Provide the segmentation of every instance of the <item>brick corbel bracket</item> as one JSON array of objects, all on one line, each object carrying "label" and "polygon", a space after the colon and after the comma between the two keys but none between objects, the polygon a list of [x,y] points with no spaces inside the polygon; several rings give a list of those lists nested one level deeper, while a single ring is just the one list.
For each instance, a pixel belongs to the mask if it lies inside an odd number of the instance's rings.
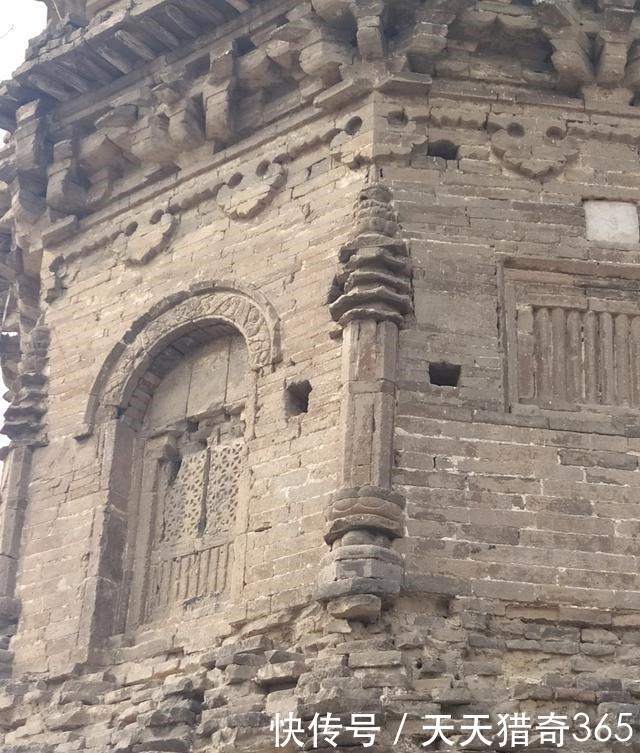
[{"label": "brick corbel bracket", "polygon": [[365,621],[375,620],[400,591],[404,573],[403,558],[392,549],[392,541],[404,535],[404,498],[392,488],[393,438],[395,412],[398,333],[405,317],[413,308],[409,252],[392,205],[392,192],[380,182],[369,180],[358,196],[355,209],[355,232],[352,240],[340,250],[341,271],[336,280],[334,300],[330,305],[331,315],[343,330],[343,360],[341,416],[342,448],[339,485],[327,509],[325,539],[332,551],[323,559],[319,580],[318,597],[335,617]]}]

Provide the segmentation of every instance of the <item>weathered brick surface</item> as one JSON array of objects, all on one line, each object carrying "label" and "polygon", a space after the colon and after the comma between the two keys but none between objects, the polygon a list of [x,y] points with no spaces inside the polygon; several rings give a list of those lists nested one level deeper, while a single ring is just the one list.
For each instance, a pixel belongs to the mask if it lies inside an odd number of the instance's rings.
[{"label": "weathered brick surface", "polygon": [[[382,728],[375,749],[389,751],[403,714],[409,714],[402,746],[420,746],[423,715],[584,713],[594,722],[628,712],[636,735],[640,726],[639,435],[640,383],[640,243],[637,208],[638,11],[622,0],[564,3],[316,0],[141,2],[58,0],[46,36],[34,44],[10,87],[0,87],[0,125],[12,132],[0,155],[0,244],[4,325],[1,361],[11,400],[0,519],[0,720],[0,744],[8,753],[252,751],[274,749],[273,715],[376,713]],[[587,749],[569,738],[568,750]]]},{"label": "weathered brick surface", "polygon": [[[277,309],[286,337],[283,356],[285,365],[272,375],[265,373],[258,384],[258,421],[250,446],[252,478],[249,499],[244,590],[247,606],[258,609],[253,617],[269,612],[274,599],[277,609],[308,602],[316,574],[311,566],[321,541],[323,499],[333,487],[335,455],[331,452],[333,428],[337,421],[336,385],[339,346],[326,335],[331,325],[322,304],[333,274],[332,244],[317,241],[323,233],[349,221],[350,205],[326,214],[317,206],[318,217],[311,223],[286,195],[267,211],[277,228],[268,233],[269,217],[246,226],[225,228],[225,222],[210,216],[206,234],[197,232],[197,217],[183,216],[173,252],[158,259],[150,276],[120,266],[106,275],[99,262],[77,287],[71,282],[65,298],[51,304],[49,315],[53,337],[49,355],[51,373],[49,423],[59,428],[39,455],[32,478],[30,504],[21,561],[22,630],[13,643],[18,659],[23,654],[26,668],[40,653],[52,660],[58,647],[70,654],[79,616],[71,609],[86,577],[92,526],[105,490],[96,468],[96,439],[77,444],[72,435],[82,424],[83,399],[95,378],[95,364],[101,363],[124,328],[164,295],[203,279],[239,279],[260,289]],[[286,380],[312,377],[311,413],[298,417],[285,417],[282,387]],[[323,176],[321,183],[331,190],[347,180],[340,167]],[[289,177],[293,184],[307,180],[307,167],[299,164]],[[87,341],[78,337],[79,328],[87,331]],[[180,629],[188,636],[192,629],[185,623]],[[310,155],[309,163],[318,165],[318,155]],[[287,549],[278,549],[280,541],[287,541]],[[75,364],[71,385],[69,364]],[[260,242],[252,238],[260,229]],[[298,274],[303,264],[308,273]]]}]

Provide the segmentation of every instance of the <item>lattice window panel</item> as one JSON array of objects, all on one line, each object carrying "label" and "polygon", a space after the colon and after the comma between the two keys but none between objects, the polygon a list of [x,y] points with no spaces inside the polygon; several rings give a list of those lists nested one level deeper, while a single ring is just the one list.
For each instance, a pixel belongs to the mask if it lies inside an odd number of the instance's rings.
[{"label": "lattice window panel", "polygon": [[244,440],[227,438],[218,445],[214,436],[206,449],[185,454],[174,478],[166,489],[158,493],[159,517],[151,559],[145,608],[145,620],[153,619],[176,605],[223,593],[228,585],[232,548],[229,539],[235,518],[244,453]]}]

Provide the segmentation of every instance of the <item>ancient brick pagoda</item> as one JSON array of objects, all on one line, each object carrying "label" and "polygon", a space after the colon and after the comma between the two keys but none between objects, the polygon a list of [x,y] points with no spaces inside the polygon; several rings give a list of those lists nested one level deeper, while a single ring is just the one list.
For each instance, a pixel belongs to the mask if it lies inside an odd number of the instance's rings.
[{"label": "ancient brick pagoda", "polygon": [[[11,133],[0,150],[1,353],[9,400],[0,523],[0,745],[3,753],[268,753],[277,749],[270,721],[289,714],[307,724],[317,715],[376,714],[379,752],[425,750],[424,715],[563,714],[640,721],[640,241],[640,13],[634,0],[46,0],[50,23],[12,79],[0,86],[0,126]],[[630,742],[583,744],[566,734],[568,752],[638,750],[640,728]],[[363,747],[343,729],[338,748],[356,753]],[[529,748],[558,750],[534,731]],[[453,750],[463,750],[459,724],[453,721]]]}]

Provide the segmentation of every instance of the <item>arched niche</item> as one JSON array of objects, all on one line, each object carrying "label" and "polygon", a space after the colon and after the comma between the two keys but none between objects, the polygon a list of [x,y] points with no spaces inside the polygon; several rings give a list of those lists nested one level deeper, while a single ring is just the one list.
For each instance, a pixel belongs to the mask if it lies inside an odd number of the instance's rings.
[{"label": "arched niche", "polygon": [[98,444],[102,451],[105,500],[98,514],[91,548],[92,558],[84,596],[81,640],[89,649],[112,635],[130,631],[196,607],[213,610],[239,594],[240,582],[234,584],[232,563],[241,551],[246,518],[247,439],[254,434],[256,383],[261,370],[280,360],[279,322],[270,306],[259,294],[223,283],[166,298],[144,317],[137,320],[110,353],[97,378],[86,412],[86,425],[79,437],[86,438],[99,431]]},{"label": "arched niche", "polygon": [[188,336],[212,325],[228,324],[241,333],[247,344],[250,368],[257,371],[281,360],[281,344],[280,325],[276,313],[264,296],[254,289],[225,282],[195,284],[189,290],[168,296],[155,306],[145,315],[137,319],[111,350],[93,384],[85,411],[84,423],[75,436],[80,440],[92,435],[96,422],[108,421],[116,413],[123,413],[130,405],[130,398],[138,385],[139,379],[155,356],[167,345],[178,340],[183,334]]}]

